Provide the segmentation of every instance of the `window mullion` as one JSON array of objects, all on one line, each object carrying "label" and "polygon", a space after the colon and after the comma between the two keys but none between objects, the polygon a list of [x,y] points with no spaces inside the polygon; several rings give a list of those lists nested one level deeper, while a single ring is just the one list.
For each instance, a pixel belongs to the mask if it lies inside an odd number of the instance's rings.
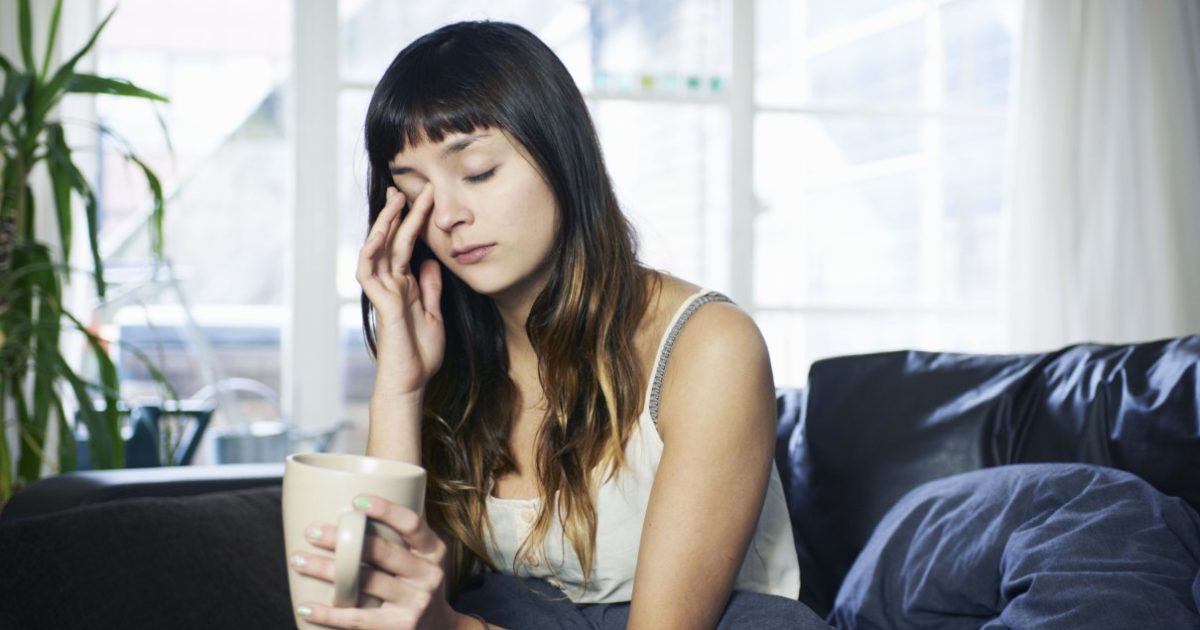
[{"label": "window mullion", "polygon": [[[942,121],[934,117],[926,117],[921,122],[922,145],[925,163],[921,176],[921,191],[919,233],[919,294],[921,303],[942,304],[942,262],[944,258],[945,224],[941,161]],[[940,13],[937,0],[930,0],[924,24],[924,44],[926,52],[922,70],[922,103],[925,108],[936,111],[943,107],[944,54],[941,35]],[[936,341],[939,335],[936,317],[924,317],[921,326],[921,341],[926,344]]]},{"label": "window mullion", "polygon": [[292,167],[293,202],[292,235],[285,291],[288,317],[281,335],[283,410],[297,426],[309,428],[325,426],[341,416],[342,403],[339,353],[337,271],[337,187],[333,173],[337,173],[337,112],[339,15],[336,0],[293,1],[292,129],[295,140]]},{"label": "window mullion", "polygon": [[729,102],[731,157],[730,170],[731,175],[730,240],[728,249],[730,260],[729,292],[732,299],[753,315],[754,280],[753,276],[754,228],[758,207],[753,188],[754,128],[755,1],[732,1],[732,66]]}]

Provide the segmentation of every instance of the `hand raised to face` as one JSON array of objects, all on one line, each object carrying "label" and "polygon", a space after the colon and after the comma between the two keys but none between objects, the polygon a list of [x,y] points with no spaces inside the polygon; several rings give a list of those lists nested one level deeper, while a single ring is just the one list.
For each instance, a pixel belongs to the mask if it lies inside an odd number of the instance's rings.
[{"label": "hand raised to face", "polygon": [[356,278],[374,308],[377,349],[380,370],[387,370],[386,378],[376,380],[394,388],[394,393],[404,395],[419,393],[440,366],[444,357],[445,333],[440,306],[442,284],[439,265],[434,259],[424,262],[416,276],[410,266],[417,238],[428,221],[433,203],[433,185],[427,183],[413,202],[407,216],[402,215],[407,201],[404,194],[392,187],[388,189],[386,202],[377,217],[359,256]]}]

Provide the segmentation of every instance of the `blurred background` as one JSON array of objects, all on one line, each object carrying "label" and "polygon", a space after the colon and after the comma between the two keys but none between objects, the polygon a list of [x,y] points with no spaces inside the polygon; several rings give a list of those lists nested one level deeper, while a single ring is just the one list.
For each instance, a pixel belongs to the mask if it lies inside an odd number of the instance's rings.
[{"label": "blurred background", "polygon": [[[102,96],[66,103],[64,116],[85,111],[118,132],[161,175],[167,195],[166,246],[174,278],[146,280],[148,192],[115,145],[83,142],[101,195],[101,243],[116,282],[152,285],[126,304],[108,305],[98,320],[107,334],[156,358],[181,396],[233,377],[249,381],[248,417],[280,415],[314,430],[345,419],[333,449],[362,450],[373,368],[362,341],[354,261],[366,228],[362,120],[374,82],[401,47],[440,25],[463,19],[511,20],[530,28],[559,54],[589,101],[621,203],[638,230],[645,263],[731,296],[757,320],[768,341],[778,385],[803,385],[811,362],[834,355],[902,349],[1002,353],[1044,350],[1070,343],[1135,341],[1200,331],[1199,195],[1192,180],[1199,178],[1200,58],[1195,4],[1187,2],[964,0],[208,0],[122,0],[91,58],[98,74],[121,77],[170,97],[166,107]],[[64,33],[77,44],[116,3],[112,0],[68,0]],[[145,368],[122,353],[123,389],[130,398],[156,391]]]}]

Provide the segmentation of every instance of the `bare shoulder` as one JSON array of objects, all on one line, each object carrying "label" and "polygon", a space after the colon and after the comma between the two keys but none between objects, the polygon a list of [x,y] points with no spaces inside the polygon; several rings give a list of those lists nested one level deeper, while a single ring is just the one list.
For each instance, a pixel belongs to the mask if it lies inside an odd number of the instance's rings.
[{"label": "bare shoulder", "polygon": [[[703,409],[724,408],[740,417],[762,415],[757,413],[736,413],[766,406],[773,410],[774,389],[767,347],[758,326],[748,314],[734,303],[710,302],[694,311],[675,339],[664,376],[659,409],[659,428],[665,439],[674,416],[689,416],[692,423]],[[658,333],[661,338],[674,314],[688,297],[700,290],[698,286],[664,275],[657,307]]]},{"label": "bare shoulder", "polygon": [[[736,304],[725,302],[709,302],[696,310],[680,331],[670,358],[672,364],[694,365],[709,368],[721,366],[727,368],[767,360],[767,354],[765,342],[755,321]],[[677,373],[691,370],[679,369]]]},{"label": "bare shoulder", "polygon": [[[726,302],[710,302],[695,311],[682,329],[670,356],[670,361],[682,363],[694,358],[708,357],[720,359],[723,353],[749,350],[753,352],[760,347],[765,353],[765,348],[760,331],[752,318],[737,305]],[[657,285],[652,291],[640,332],[655,342],[653,352],[657,351],[657,342],[665,335],[673,317],[686,300],[701,290],[700,286],[666,274],[657,274]]]}]

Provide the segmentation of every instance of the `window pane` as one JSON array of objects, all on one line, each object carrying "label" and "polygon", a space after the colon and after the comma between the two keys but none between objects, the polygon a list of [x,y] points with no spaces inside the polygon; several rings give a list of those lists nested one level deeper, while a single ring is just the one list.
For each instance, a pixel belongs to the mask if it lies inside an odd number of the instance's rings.
[{"label": "window pane", "polygon": [[920,282],[921,178],[920,123],[909,120],[764,114],[758,117],[756,128],[756,190],[762,211],[755,223],[755,302],[762,306],[793,306],[819,304],[893,304],[916,301]]},{"label": "window pane", "polygon": [[1017,8],[1015,0],[958,0],[943,6],[941,13],[941,32],[944,39],[945,55],[944,99],[947,107],[1004,107],[1008,101]]},{"label": "window pane", "polygon": [[926,43],[924,5],[898,2],[792,2],[784,0],[759,0],[757,7],[756,56],[757,70],[756,99],[763,105],[822,104],[848,106],[916,106],[921,105]]},{"label": "window pane", "polygon": [[363,128],[370,92],[363,90],[344,90],[339,94],[338,129],[338,205],[339,217],[337,285],[340,297],[357,300],[362,291],[355,278],[358,255],[366,236],[368,215],[366,194],[367,158],[364,145]]},{"label": "window pane", "polygon": [[801,2],[788,2],[807,12],[807,36],[814,37],[841,28],[851,26],[884,11],[908,4],[912,4],[910,0],[806,0]]},{"label": "window pane", "polygon": [[524,0],[500,3],[483,0],[455,0],[451,2],[424,3],[383,0],[340,0],[341,32],[341,73],[346,80],[374,83],[403,46],[438,27],[455,21],[486,19],[519,23],[534,32],[556,52],[583,90],[619,91],[722,89],[729,72],[731,42],[728,28],[731,4],[723,0],[677,0],[638,4],[634,7],[624,0]]},{"label": "window pane", "polygon": [[943,278],[941,283],[944,303],[998,309],[1000,305],[1003,260],[1005,255],[1004,229],[1006,218],[1003,205],[1002,177],[1004,158],[1004,125],[1000,122],[946,122],[941,129],[940,175],[944,213]]},{"label": "window pane", "polygon": [[600,101],[593,104],[593,114],[597,124],[606,159],[622,208],[632,221],[639,235],[642,260],[651,266],[718,290],[726,290],[728,257],[727,218],[730,196],[728,185],[729,137],[727,119],[721,107]]},{"label": "window pane", "polygon": [[[892,0],[856,0],[848,2],[769,0],[757,0],[757,100],[766,105],[843,105],[872,106],[1001,108],[1007,101],[1018,6],[1017,0],[958,0],[933,4]],[[941,77],[923,77],[924,65],[932,60],[944,66]]]},{"label": "window pane", "polygon": [[594,88],[600,92],[722,92],[730,71],[732,43],[729,25],[732,18],[732,3],[722,0],[701,0],[634,3],[635,11],[628,1],[608,0],[588,2],[591,12],[591,59],[594,66],[593,86],[581,80],[582,89]]},{"label": "window pane", "polygon": [[[122,78],[168,97],[171,103],[154,107],[142,100],[95,96],[95,117],[114,133],[97,138],[91,165],[88,150],[75,153],[84,168],[95,175],[100,206],[100,243],[105,254],[109,301],[99,315],[105,331],[119,344],[113,350],[122,378],[122,395],[128,400],[172,395],[157,385],[137,353],[147,356],[164,374],[178,396],[187,398],[220,377],[252,379],[277,392],[280,384],[278,341],[284,262],[290,232],[289,183],[292,139],[286,134],[284,92],[291,69],[291,2],[286,0],[191,2],[180,0],[123,0],[94,48],[97,74]],[[176,273],[175,280],[160,270],[156,277],[150,266],[146,223],[151,207],[150,193],[138,168],[124,157],[131,150],[158,173],[167,199],[164,232],[166,254]],[[103,0],[96,5],[98,15],[104,15],[117,3]],[[181,304],[189,304],[197,328],[189,327]],[[171,136],[168,146],[155,116],[160,115]],[[95,364],[85,357],[84,374],[94,374]],[[219,413],[212,422],[218,426],[226,419]]]},{"label": "window pane", "polygon": [[375,365],[367,349],[361,325],[361,312],[358,303],[344,305],[339,311],[339,333],[341,341],[341,374],[344,405],[342,417],[351,421],[341,435],[341,443],[347,452],[365,452],[369,414],[368,406],[374,385]]},{"label": "window pane", "polygon": [[[284,132],[283,87],[290,71],[290,1],[281,0],[246,3],[227,1],[200,4],[179,0],[125,0],[97,43],[96,58],[99,74],[124,78],[171,98],[170,104],[158,108],[171,135],[174,153],[168,149],[150,104],[140,100],[103,96],[96,97],[96,115],[117,137],[100,136],[97,169],[102,210],[100,237],[105,251],[114,253],[111,266],[116,282],[122,262],[138,264],[147,258],[148,244],[143,226],[150,202],[144,180],[135,166],[123,158],[130,149],[159,173],[168,199],[164,229],[167,254],[185,280],[184,287],[192,304],[262,305],[282,302],[282,265],[290,221],[286,200],[291,141]],[[116,3],[106,0],[98,4],[102,15]],[[141,298],[154,302],[153,294]]]},{"label": "window pane", "polygon": [[1004,331],[1001,317],[993,312],[932,313],[928,312],[841,312],[795,313],[769,311],[760,313],[755,317],[764,334],[771,356],[774,379],[778,386],[798,386],[806,384],[810,365],[820,359],[851,354],[913,349],[917,350],[976,353],[1000,351],[1003,347]]},{"label": "window pane", "polygon": [[560,57],[577,80],[591,76],[591,52],[589,46],[589,26],[590,14],[588,3],[578,0],[519,0],[507,2],[495,2],[488,0],[461,0],[430,2],[397,2],[393,0],[339,0],[339,13],[341,21],[340,53],[341,73],[345,80],[375,83],[399,51],[415,39],[441,26],[458,21],[487,19],[521,24],[542,38]]}]

